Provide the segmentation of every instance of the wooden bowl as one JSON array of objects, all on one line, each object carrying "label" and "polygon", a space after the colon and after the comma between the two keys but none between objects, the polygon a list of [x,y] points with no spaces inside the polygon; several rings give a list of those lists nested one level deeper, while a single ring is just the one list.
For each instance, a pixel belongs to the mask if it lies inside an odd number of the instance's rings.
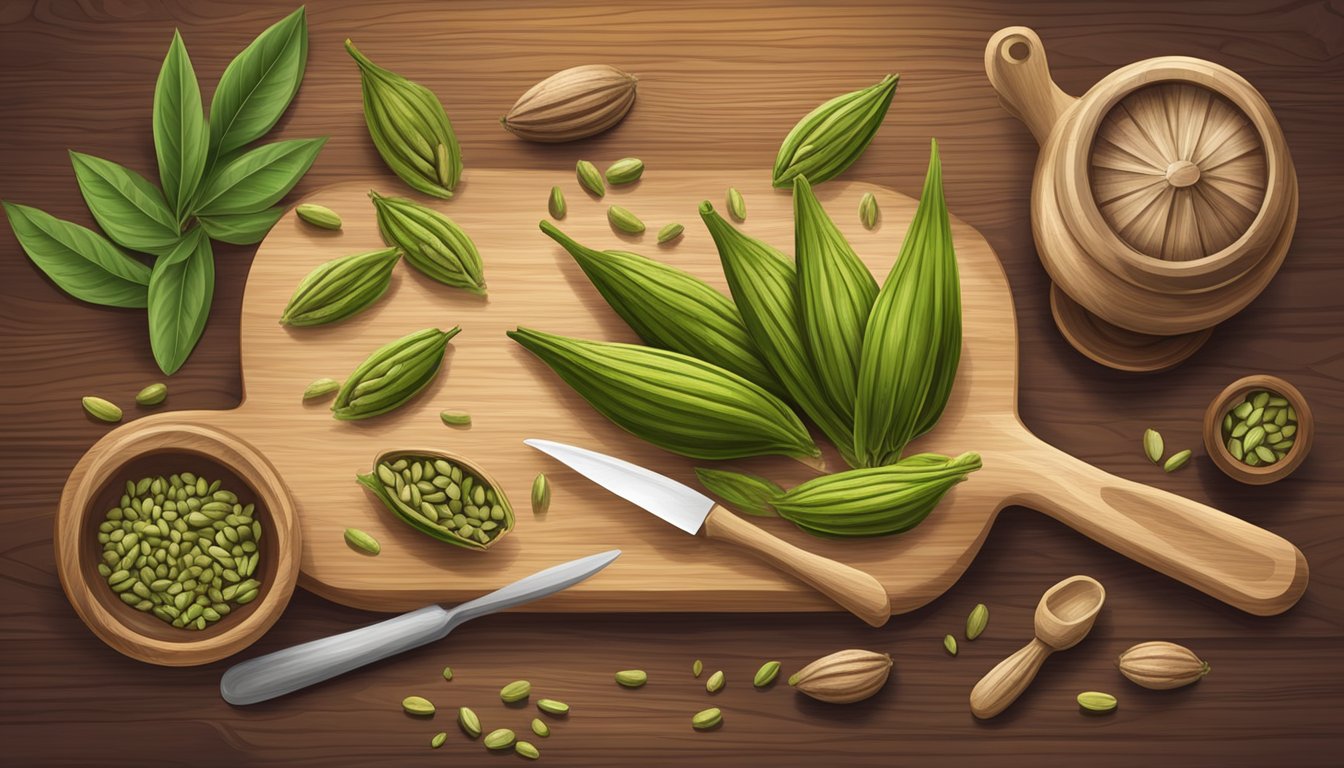
[{"label": "wooden bowl", "polygon": [[[1245,377],[1234,382],[1212,400],[1204,416],[1203,433],[1207,453],[1225,474],[1243,483],[1254,485],[1263,485],[1275,482],[1288,476],[1304,461],[1311,447],[1314,433],[1314,420],[1306,399],[1297,388],[1279,377],[1263,374],[1258,374]],[[1244,398],[1246,394],[1256,390],[1268,390],[1283,396],[1296,411],[1298,429],[1294,436],[1294,444],[1282,460],[1270,465],[1250,466],[1236,459],[1228,450],[1223,440],[1221,423],[1226,413]]]},{"label": "wooden bowl", "polygon": [[[54,539],[57,566],[63,589],[79,616],[98,637],[121,653],[141,661],[168,666],[200,665],[229,656],[254,642],[278,619],[294,590],[299,569],[301,539],[293,502],[274,467],[246,442],[223,430],[150,417],[127,424],[104,437],[85,454],[67,480],[56,517]],[[254,518],[263,525],[256,578],[262,583],[256,599],[237,607],[203,630],[180,629],[122,602],[97,569],[102,548],[96,535],[108,509],[117,504],[128,479],[187,472],[222,481],[222,486],[238,494],[240,502],[255,504]]]},{"label": "wooden bowl", "polygon": [[1070,297],[1056,284],[1051,284],[1050,301],[1052,316],[1060,332],[1075,350],[1097,363],[1118,370],[1136,373],[1148,373],[1164,371],[1175,367],[1199,350],[1212,335],[1213,328],[1177,336],[1156,336],[1137,333],[1112,324],[1089,312]]}]

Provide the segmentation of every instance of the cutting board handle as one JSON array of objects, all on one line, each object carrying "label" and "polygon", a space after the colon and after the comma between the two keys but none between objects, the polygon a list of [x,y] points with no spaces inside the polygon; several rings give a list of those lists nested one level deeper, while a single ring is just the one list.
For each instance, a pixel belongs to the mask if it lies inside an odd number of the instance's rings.
[{"label": "cutting board handle", "polygon": [[1004,108],[1026,124],[1040,145],[1044,145],[1059,118],[1077,99],[1068,95],[1054,83],[1051,77],[1044,47],[1040,39],[1032,29],[1018,26],[1001,29],[990,38],[985,51],[985,69],[991,84],[997,92]]},{"label": "cutting board handle", "polygon": [[1276,615],[1296,604],[1308,584],[1308,565],[1301,551],[1282,537],[1201,503],[1104,472],[1031,436],[1016,452],[996,455],[995,459],[1015,464],[1008,470],[1018,472],[1025,491],[1007,501],[1038,509],[1115,551],[1181,581],[1227,603],[1255,615]]}]

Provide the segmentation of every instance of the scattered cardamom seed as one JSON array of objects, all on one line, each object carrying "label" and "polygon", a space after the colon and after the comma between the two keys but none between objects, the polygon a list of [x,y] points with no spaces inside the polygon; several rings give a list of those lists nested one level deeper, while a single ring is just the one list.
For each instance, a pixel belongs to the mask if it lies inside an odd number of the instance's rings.
[{"label": "scattered cardamom seed", "polygon": [[419,716],[426,716],[433,715],[435,711],[433,703],[423,697],[413,695],[405,697],[402,701],[402,706],[404,711],[409,714]]},{"label": "scattered cardamom seed", "polygon": [[621,185],[635,182],[641,177],[645,167],[643,161],[633,157],[626,157],[615,162],[606,170],[606,182],[612,185]]},{"label": "scattered cardamom seed", "polygon": [[1186,465],[1192,455],[1192,451],[1187,449],[1174,454],[1166,460],[1163,466],[1164,471],[1169,473],[1177,470]]},{"label": "scattered cardamom seed", "polygon": [[701,674],[703,669],[703,665],[700,659],[696,659],[693,663],[692,668],[693,675],[695,678],[699,678]]},{"label": "scattered cardamom seed", "polygon": [[531,503],[534,514],[539,515],[545,514],[549,508],[551,497],[551,491],[549,481],[544,473],[538,473],[534,480],[531,491]]},{"label": "scattered cardamom seed", "polygon": [[657,244],[665,244],[681,237],[684,231],[684,226],[679,223],[669,223],[662,227],[658,232],[657,239]]},{"label": "scattered cardamom seed", "polygon": [[535,760],[539,758],[540,754],[538,748],[526,741],[518,741],[515,745],[515,752],[521,756],[528,759]]},{"label": "scattered cardamom seed", "polygon": [[974,640],[980,636],[988,625],[989,613],[986,604],[980,603],[974,607],[967,620],[966,627],[966,638],[969,640]]},{"label": "scattered cardamom seed", "polygon": [[379,542],[370,535],[358,529],[352,528],[347,528],[344,532],[344,538],[348,545],[356,549],[367,553],[371,555],[378,555],[381,550]]},{"label": "scattered cardamom seed", "polygon": [[1156,464],[1161,462],[1164,449],[1164,442],[1162,436],[1154,429],[1150,428],[1145,430],[1143,437],[1143,446],[1145,454],[1152,463]]},{"label": "scattered cardamom seed", "polygon": [[746,206],[745,201],[740,191],[734,187],[728,190],[727,199],[727,206],[730,214],[736,221],[741,222],[745,220],[746,214]]},{"label": "scattered cardamom seed", "polygon": [[432,737],[430,744],[431,748],[436,749],[440,748],[445,742],[447,738],[447,732],[440,732]]},{"label": "scattered cardamom seed", "polygon": [[447,681],[451,681],[453,678],[453,671],[451,666],[445,666],[442,672],[443,678]]},{"label": "scattered cardamom seed", "polygon": [[304,391],[302,397],[303,401],[309,401],[323,398],[334,393],[340,389],[340,382],[331,378],[319,378],[308,385]]},{"label": "scattered cardamom seed", "polygon": [[116,423],[122,419],[123,413],[120,407],[105,399],[94,396],[86,396],[81,399],[85,411],[98,420],[110,423]]},{"label": "scattered cardamom seed", "polygon": [[722,722],[722,711],[718,708],[709,708],[696,713],[692,718],[692,726],[697,730],[709,730],[719,726]]},{"label": "scattered cardamom seed", "polygon": [[943,640],[943,644],[947,652],[952,656],[956,656],[958,652],[957,642],[954,636],[950,634],[946,634]]},{"label": "scattered cardamom seed", "polygon": [[296,206],[295,212],[299,219],[313,226],[328,230],[340,230],[342,226],[342,219],[332,209],[316,204],[304,203]]},{"label": "scattered cardamom seed", "polygon": [[538,718],[534,718],[531,722],[531,729],[536,736],[544,738],[550,735],[549,727],[545,722]]},{"label": "scattered cardamom seed", "polygon": [[552,218],[559,220],[565,217],[567,209],[566,202],[562,191],[559,186],[552,186],[548,201],[548,210]]},{"label": "scattered cardamom seed", "polygon": [[466,426],[472,423],[471,415],[467,412],[458,410],[445,410],[440,413],[440,418],[445,425],[456,426]]},{"label": "scattered cardamom seed", "polygon": [[720,670],[713,673],[706,682],[706,690],[710,693],[716,693],[724,687],[725,681],[725,676],[724,671]]},{"label": "scattered cardamom seed", "polygon": [[647,680],[647,673],[642,670],[626,670],[615,673],[615,681],[622,686],[630,688],[637,688],[646,684]]},{"label": "scattered cardamom seed", "polygon": [[482,731],[480,721],[478,717],[474,711],[464,706],[459,708],[458,719],[458,723],[461,729],[472,739],[479,737]]},{"label": "scattered cardamom seed", "polygon": [[581,186],[599,199],[605,195],[605,184],[601,175],[594,164],[586,160],[579,160],[576,166],[576,175]]},{"label": "scattered cardamom seed", "polygon": [[515,735],[512,730],[505,728],[501,728],[493,731],[486,736],[483,743],[486,748],[490,750],[500,750],[507,749],[513,746],[515,741]]},{"label": "scattered cardamom seed", "polygon": [[866,230],[872,230],[876,227],[879,217],[879,208],[875,197],[872,192],[867,192],[862,196],[859,208],[859,214],[861,222]]},{"label": "scattered cardamom seed", "polygon": [[160,404],[166,399],[167,393],[167,388],[165,384],[156,382],[145,387],[135,396],[135,402],[141,406],[152,406]]},{"label": "scattered cardamom seed", "polygon": [[531,687],[529,682],[525,680],[519,680],[510,683],[503,687],[500,692],[500,698],[506,703],[513,703],[527,699],[530,694]]},{"label": "scattered cardamom seed", "polygon": [[548,714],[559,716],[567,715],[571,708],[566,703],[552,699],[544,698],[537,701],[537,705],[540,710]]},{"label": "scattered cardamom seed", "polygon": [[758,688],[763,688],[769,685],[775,680],[778,675],[781,665],[779,661],[768,661],[760,667],[754,677],[753,685]]},{"label": "scattered cardamom seed", "polygon": [[608,221],[614,229],[630,234],[639,234],[645,231],[645,225],[637,216],[622,206],[613,205],[608,208],[607,215]]},{"label": "scattered cardamom seed", "polygon": [[1117,705],[1117,699],[1112,695],[1102,692],[1089,691],[1078,694],[1077,701],[1080,707],[1087,711],[1095,713],[1103,713],[1113,711]]}]

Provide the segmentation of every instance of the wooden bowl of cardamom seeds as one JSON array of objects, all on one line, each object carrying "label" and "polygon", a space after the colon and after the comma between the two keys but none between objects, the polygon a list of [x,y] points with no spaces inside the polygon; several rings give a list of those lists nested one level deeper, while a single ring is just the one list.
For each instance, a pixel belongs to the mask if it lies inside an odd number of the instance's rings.
[{"label": "wooden bowl of cardamom seeds", "polygon": [[1306,399],[1298,389],[1282,378],[1266,374],[1257,374],[1244,377],[1232,383],[1211,401],[1204,418],[1203,433],[1206,450],[1216,465],[1227,475],[1243,483],[1254,485],[1265,485],[1285,478],[1301,465],[1311,448],[1314,434],[1314,420]]},{"label": "wooden bowl of cardamom seeds", "polygon": [[292,498],[274,467],[248,443],[222,429],[184,423],[165,414],[135,421],[108,434],[88,451],[72,472],[60,500],[54,535],[58,572],[67,597],[84,623],[111,648],[138,660],[166,666],[198,665],[224,658],[252,644],[278,619],[292,594],[298,576],[301,539]]}]

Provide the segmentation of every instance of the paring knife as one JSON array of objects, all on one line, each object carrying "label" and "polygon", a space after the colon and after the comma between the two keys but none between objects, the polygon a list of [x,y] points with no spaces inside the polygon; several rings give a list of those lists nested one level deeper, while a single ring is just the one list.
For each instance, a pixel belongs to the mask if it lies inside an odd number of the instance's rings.
[{"label": "paring knife", "polygon": [[230,704],[245,705],[269,700],[345,673],[371,663],[443,638],[457,626],[469,620],[541,598],[575,585],[602,570],[621,554],[620,550],[611,550],[555,566],[531,575],[484,596],[449,609],[433,605],[356,630],[298,645],[237,664],[225,672],[220,683],[221,696]]},{"label": "paring knife", "polygon": [[778,569],[804,581],[870,625],[883,626],[891,616],[890,599],[884,587],[870,574],[798,548],[752,525],[697,491],[677,481],[637,465],[594,451],[541,439],[526,439],[524,443],[556,459],[603,488],[692,535],[703,529],[707,538],[723,541],[743,547]]}]

